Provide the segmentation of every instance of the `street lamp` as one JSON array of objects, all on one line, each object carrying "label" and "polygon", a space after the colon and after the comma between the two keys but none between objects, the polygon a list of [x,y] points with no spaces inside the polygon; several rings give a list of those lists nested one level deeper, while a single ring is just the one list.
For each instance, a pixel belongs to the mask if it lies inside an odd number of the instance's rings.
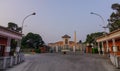
[{"label": "street lamp", "polygon": [[[93,12],[89,13],[92,14],[96,15],[100,17],[103,23],[104,25],[105,23],[105,22],[102,16],[99,14]],[[109,28],[107,26],[103,26],[101,27],[105,29],[106,32],[106,28]]]},{"label": "street lamp", "polygon": [[[105,23],[105,22],[102,16],[99,14],[93,12],[89,13],[92,14],[96,15],[100,17],[103,23],[104,25]],[[102,26],[103,29],[104,27],[105,33],[105,37],[107,37],[106,30],[107,27],[108,29],[108,26]],[[102,48],[103,53],[104,55],[104,48]],[[107,49],[108,49],[108,45],[107,44]],[[107,39],[106,42],[107,43]],[[100,49],[99,48],[99,50],[100,50]]]},{"label": "street lamp", "polygon": [[23,33],[23,28],[24,22],[29,16],[36,15],[36,13],[34,11],[33,13],[28,15],[23,19],[21,28],[21,30],[22,28],[21,33]]}]

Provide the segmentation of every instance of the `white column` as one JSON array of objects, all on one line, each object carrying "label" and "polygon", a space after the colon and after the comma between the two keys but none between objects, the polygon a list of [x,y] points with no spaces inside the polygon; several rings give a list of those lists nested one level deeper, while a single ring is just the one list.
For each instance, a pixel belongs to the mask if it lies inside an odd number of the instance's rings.
[{"label": "white column", "polygon": [[115,44],[115,39],[112,39],[113,45],[113,46],[117,46]]},{"label": "white column", "polygon": [[17,40],[17,45],[16,50],[17,54],[20,50],[21,44],[21,40]]},{"label": "white column", "polygon": [[98,50],[100,56],[100,43],[98,41]]},{"label": "white column", "polygon": [[102,41],[102,50],[104,56],[104,46]]},{"label": "white column", "polygon": [[7,45],[5,49],[5,52],[9,53],[10,51],[11,46],[10,48],[11,38],[9,36],[7,40]]},{"label": "white column", "polygon": [[108,40],[106,40],[106,44],[107,48],[106,52],[110,51],[109,50]]},{"label": "white column", "polygon": [[14,66],[13,65],[13,56],[11,56],[10,59],[10,67]]},{"label": "white column", "polygon": [[76,50],[76,47],[74,45],[73,47],[73,52],[77,51]]},{"label": "white column", "polygon": [[56,46],[56,52],[58,52],[58,46]]},{"label": "white column", "polygon": [[3,69],[6,69],[7,64],[6,66],[7,62],[6,64],[7,61],[7,58],[5,57],[3,57]]},{"label": "white column", "polygon": [[118,51],[115,43],[115,39],[112,39],[113,45],[113,52],[117,52]]}]

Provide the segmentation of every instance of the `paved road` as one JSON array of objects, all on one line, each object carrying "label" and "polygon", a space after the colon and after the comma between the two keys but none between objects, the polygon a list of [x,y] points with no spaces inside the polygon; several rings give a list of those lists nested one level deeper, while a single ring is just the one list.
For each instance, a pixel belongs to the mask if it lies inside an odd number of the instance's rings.
[{"label": "paved road", "polygon": [[7,71],[120,71],[116,69],[114,69],[116,68],[112,66],[108,59],[102,56],[100,56],[96,54],[94,55],[90,54],[76,53],[77,54],[73,53],[69,53],[64,55],[65,54],[59,53],[46,53],[44,54],[39,54],[31,55],[26,57],[26,61],[23,63],[12,68],[7,69]]}]

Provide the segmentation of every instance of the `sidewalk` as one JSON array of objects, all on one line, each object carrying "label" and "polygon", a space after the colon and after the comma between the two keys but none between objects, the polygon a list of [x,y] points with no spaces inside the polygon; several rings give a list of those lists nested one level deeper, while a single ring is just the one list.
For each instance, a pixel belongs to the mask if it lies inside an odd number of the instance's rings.
[{"label": "sidewalk", "polygon": [[23,71],[23,69],[27,66],[28,62],[29,61],[26,61],[22,63],[17,65],[12,68],[9,68],[4,71]]},{"label": "sidewalk", "polygon": [[29,60],[27,60],[27,57],[30,57],[34,55],[35,54],[24,54],[25,58],[26,58],[24,62],[20,64],[16,65],[15,66],[11,68],[8,68],[4,71],[23,71],[24,68],[24,71],[29,62]]},{"label": "sidewalk", "polygon": [[102,62],[105,68],[109,71],[120,71],[120,69],[117,69],[112,63],[110,59],[110,58],[105,55],[93,54],[89,54],[87,55],[92,55],[90,56],[97,58],[95,59],[99,58],[97,59],[102,59],[104,61]]}]

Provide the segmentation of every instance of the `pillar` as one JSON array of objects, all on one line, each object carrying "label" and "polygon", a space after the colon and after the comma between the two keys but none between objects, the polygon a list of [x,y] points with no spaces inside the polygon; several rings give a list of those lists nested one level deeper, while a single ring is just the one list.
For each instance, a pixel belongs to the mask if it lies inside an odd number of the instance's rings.
[{"label": "pillar", "polygon": [[19,53],[20,51],[21,44],[21,40],[17,39],[17,45],[16,50],[15,63],[16,64],[20,63],[20,58],[21,58]]},{"label": "pillar", "polygon": [[58,46],[56,46],[56,52],[58,52]]},{"label": "pillar", "polygon": [[74,33],[74,42],[76,45],[76,30]]},{"label": "pillar", "polygon": [[21,40],[17,40],[17,43],[16,52],[17,54],[20,50],[21,44]]},{"label": "pillar", "polygon": [[118,51],[115,43],[115,39],[112,39],[113,45],[113,52],[117,52]]},{"label": "pillar", "polygon": [[102,41],[102,52],[104,56],[104,46]]},{"label": "pillar", "polygon": [[113,46],[117,46],[115,44],[115,39],[112,39],[113,45]]},{"label": "pillar", "polygon": [[74,45],[73,47],[73,52],[77,51],[76,50],[76,47]]},{"label": "pillar", "polygon": [[101,54],[100,51],[101,51],[100,48],[100,42],[98,42],[98,48],[99,56]]},{"label": "pillar", "polygon": [[109,50],[108,40],[106,40],[106,48],[107,46],[106,52],[110,51]]}]

